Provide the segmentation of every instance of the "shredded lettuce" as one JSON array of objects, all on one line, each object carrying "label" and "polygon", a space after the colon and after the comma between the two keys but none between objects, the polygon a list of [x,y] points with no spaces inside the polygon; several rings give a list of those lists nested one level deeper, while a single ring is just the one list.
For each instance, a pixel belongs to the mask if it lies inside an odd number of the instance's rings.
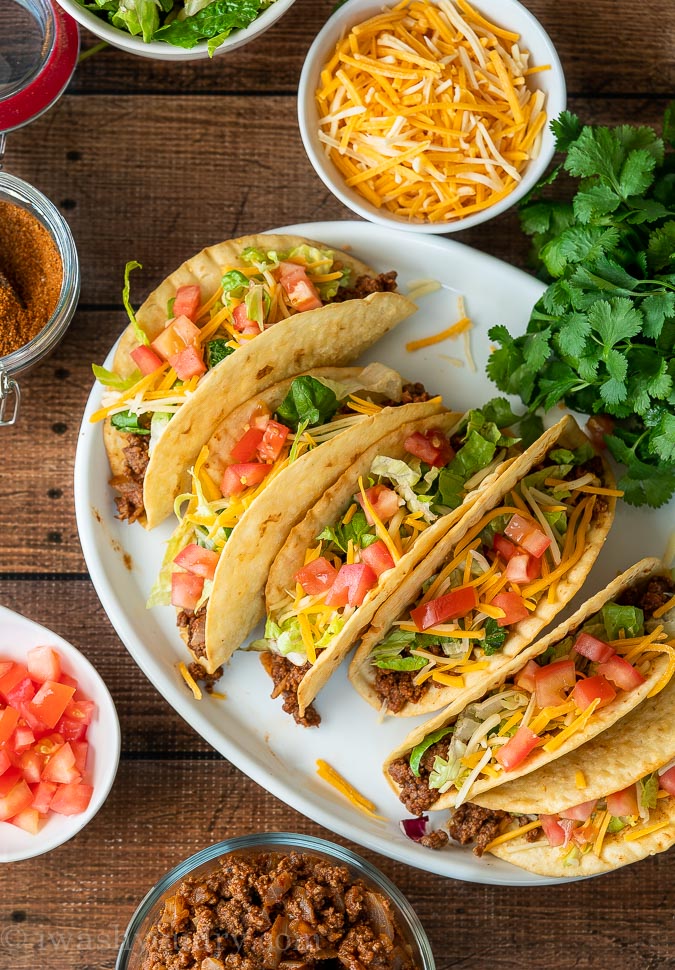
[{"label": "shredded lettuce", "polygon": [[206,345],[206,364],[210,370],[228,356],[235,352],[235,348],[228,345],[230,339],[218,338],[213,340],[208,341]]},{"label": "shredded lettuce", "polygon": [[[454,726],[440,728],[426,736],[424,740],[414,747],[410,754],[409,764],[412,772],[416,777],[420,777],[420,768],[421,760],[426,751],[434,744],[449,734],[453,732]],[[438,757],[435,761],[442,761]]]},{"label": "shredded lettuce", "polygon": [[640,608],[632,606],[622,606],[609,601],[602,606],[602,617],[607,636],[611,640],[617,640],[621,634],[626,638],[638,637],[644,634],[644,613]]},{"label": "shredded lettuce", "polygon": [[378,455],[373,460],[370,471],[372,475],[388,479],[392,484],[395,490],[403,499],[410,512],[420,512],[425,520],[430,523],[434,521],[439,517],[431,510],[429,497],[421,498],[414,489],[421,477],[420,471],[416,470],[404,461],[386,456]]},{"label": "shredded lettuce", "polygon": [[263,270],[276,267],[279,264],[280,258],[276,251],[273,250],[266,252],[259,248],[253,247],[245,247],[241,254],[241,258],[243,262],[251,265],[255,265],[257,269]]},{"label": "shredded lettuce", "polygon": [[229,304],[233,298],[242,300],[248,292],[249,288],[249,278],[244,274],[237,270],[230,270],[221,278],[221,284],[225,301]]},{"label": "shredded lettuce", "polygon": [[657,800],[659,785],[658,774],[655,772],[639,780],[638,787],[640,805],[646,809],[653,809],[657,807]]},{"label": "shredded lettuce", "polygon": [[124,284],[122,294],[122,300],[135,335],[140,344],[149,345],[150,341],[146,333],[139,325],[133,309],[130,302],[130,273],[135,269],[142,269],[142,264],[136,261],[128,261],[125,267],[124,276]]},{"label": "shredded lettuce", "polygon": [[172,413],[162,412],[153,412],[150,424],[150,438],[149,449],[151,454],[161,436],[164,432],[172,416]]},{"label": "shredded lettuce", "polygon": [[111,422],[114,427],[121,432],[144,435],[151,435],[150,429],[139,424],[139,415],[132,413],[129,410],[111,415]]},{"label": "shredded lettuce", "polygon": [[368,524],[364,510],[356,510],[349,523],[340,523],[335,526],[325,526],[321,533],[317,536],[317,540],[322,540],[332,543],[346,555],[350,539],[356,547],[365,548],[377,541],[377,536]]},{"label": "shredded lettuce", "polygon": [[507,631],[505,627],[500,627],[497,621],[492,618],[488,618],[485,623],[485,628],[486,634],[485,639],[479,642],[486,656],[490,656],[500,651],[502,648],[507,636]]},{"label": "shredded lettuce", "polygon": [[99,365],[92,364],[92,370],[97,380],[105,386],[118,391],[124,391],[129,389],[140,380],[142,376],[140,370],[136,369],[127,377],[123,378],[113,372]]},{"label": "shredded lettuce", "polygon": [[270,299],[262,284],[252,284],[245,296],[245,304],[248,319],[254,321],[262,331],[264,328],[265,317],[270,305]]}]

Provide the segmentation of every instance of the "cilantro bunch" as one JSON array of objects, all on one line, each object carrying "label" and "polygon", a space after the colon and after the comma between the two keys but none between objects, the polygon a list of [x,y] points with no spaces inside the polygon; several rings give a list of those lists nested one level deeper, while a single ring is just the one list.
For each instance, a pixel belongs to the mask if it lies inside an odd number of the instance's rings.
[{"label": "cilantro bunch", "polygon": [[[488,335],[498,346],[487,364],[488,375],[502,391],[519,395],[531,412],[541,407],[547,410],[560,402],[581,413],[610,416],[602,421],[607,448],[626,469],[618,483],[630,504],[660,506],[675,492],[675,156],[649,126],[583,126],[575,115],[565,111],[552,125],[558,150],[567,156],[521,205],[521,226],[532,237],[534,258],[549,286],[534,308],[525,335],[513,338],[505,326],[495,326]],[[556,181],[563,170],[575,179],[576,192],[570,200],[542,197],[542,190]],[[670,149],[675,145],[675,107],[672,103],[665,114],[664,137]]]}]

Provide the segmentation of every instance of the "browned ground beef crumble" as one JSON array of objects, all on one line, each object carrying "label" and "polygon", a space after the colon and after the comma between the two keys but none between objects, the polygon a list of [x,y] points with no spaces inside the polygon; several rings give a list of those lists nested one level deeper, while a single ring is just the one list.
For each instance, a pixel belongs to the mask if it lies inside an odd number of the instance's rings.
[{"label": "browned ground beef crumble", "polygon": [[149,460],[149,435],[137,434],[124,434],[127,443],[123,450],[125,462],[125,468],[123,473],[112,478],[110,483],[113,488],[120,493],[115,499],[118,518],[132,522],[136,521],[144,511],[143,498],[143,481]]},{"label": "browned ground beef crumble", "polygon": [[675,582],[668,576],[655,576],[623,592],[617,600],[619,605],[625,605],[636,606],[643,610],[646,618],[650,617],[655,611],[666,603],[675,593]]},{"label": "browned ground beef crumble", "polygon": [[399,798],[411,814],[419,816],[431,808],[440,796],[437,790],[429,788],[428,781],[436,757],[447,758],[451,737],[447,736],[429,747],[422,757],[420,765],[420,776],[416,778],[410,767],[408,757],[404,756],[392,762],[388,769],[390,775],[395,783],[400,787]]},{"label": "browned ground beef crumble", "polygon": [[482,856],[486,846],[496,837],[500,834],[503,822],[511,817],[508,812],[500,810],[493,810],[481,807],[472,803],[464,803],[452,815],[447,826],[449,834],[453,839],[463,845],[475,843],[473,851],[478,856]]},{"label": "browned ground beef crumble", "polygon": [[361,299],[366,297],[371,294],[378,292],[393,292],[397,290],[396,277],[397,275],[395,271],[391,271],[372,277],[365,275],[358,277],[352,287],[339,289],[336,295],[330,302],[337,303],[355,299]]},{"label": "browned ground beef crumble", "polygon": [[173,895],[165,899],[161,915],[146,936],[142,970],[316,970],[417,970],[389,901],[359,879],[354,879],[346,868],[312,855],[293,852],[287,855],[265,853],[222,857],[210,874],[186,877]]},{"label": "browned ground beef crumble", "polygon": [[297,693],[298,687],[303,677],[311,668],[309,662],[299,667],[286,658],[276,654],[267,652],[261,654],[261,663],[274,682],[274,687],[270,697],[275,698],[281,695],[283,699],[283,710],[287,713],[292,715],[297,724],[305,727],[318,726],[320,722],[320,716],[312,704],[307,707],[303,716],[300,716]]}]

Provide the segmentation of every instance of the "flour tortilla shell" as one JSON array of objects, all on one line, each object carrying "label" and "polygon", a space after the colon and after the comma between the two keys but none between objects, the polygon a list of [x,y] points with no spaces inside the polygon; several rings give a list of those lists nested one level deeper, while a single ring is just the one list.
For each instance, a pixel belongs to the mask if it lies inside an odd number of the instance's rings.
[{"label": "flour tortilla shell", "polygon": [[[349,467],[289,535],[272,566],[265,592],[267,613],[272,615],[285,599],[287,590],[294,588],[293,574],[304,564],[305,552],[315,542],[317,534],[341,514],[358,488],[358,476],[367,477],[373,460],[378,454],[400,459],[405,454],[404,441],[411,433],[437,428],[448,432],[456,427],[463,415],[449,412],[401,425],[363,451],[351,461]],[[361,606],[357,608],[327,648],[320,652],[316,661],[305,675],[298,688],[298,699],[301,716],[342,661],[380,604],[405,578],[428,549],[419,539],[412,547],[366,596]],[[425,537],[430,530],[425,530],[420,537]]]},{"label": "flour tortilla shell", "polygon": [[656,809],[651,810],[647,827],[667,823],[663,828],[639,839],[624,842],[620,833],[606,836],[599,858],[592,850],[581,856],[578,866],[564,866],[560,856],[560,849],[543,844],[528,844],[523,836],[495,847],[491,853],[527,871],[545,876],[571,878],[606,873],[665,851],[675,843],[675,798],[671,797],[659,802]]},{"label": "flour tortilla shell", "polygon": [[[469,704],[483,698],[547,649],[575,632],[590,617],[597,613],[606,602],[613,600],[625,589],[662,570],[662,565],[658,559],[645,559],[632,566],[584,604],[569,618],[544,637],[534,643],[506,665],[491,673],[482,686],[477,684],[469,693],[465,692],[444,710],[412,731],[398,748],[388,756],[383,767],[385,776],[398,795],[400,789],[389,774],[388,767],[393,761],[405,756],[429,734],[455,721]],[[658,654],[644,684],[627,693],[623,692],[612,702],[594,713],[584,728],[575,733],[553,752],[549,753],[542,748],[535,749],[522,766],[495,779],[488,779],[475,783],[464,800],[471,801],[476,796],[527,775],[575,750],[613,725],[643,702],[660,681],[668,666],[668,658]],[[437,810],[455,807],[457,791],[453,788],[441,795],[431,808]]]},{"label": "flour tortilla shell", "polygon": [[[219,559],[207,608],[206,627],[206,666],[211,673],[221,664],[227,661],[265,613],[264,588],[273,562],[292,529],[345,470],[359,461],[363,451],[394,429],[416,425],[425,420],[433,425],[446,417],[440,398],[432,401],[386,408],[376,414],[364,418],[332,439],[304,455],[281,472],[256,499],[236,525]],[[452,417],[455,423],[460,417],[456,414]]]},{"label": "flour tortilla shell", "polygon": [[[454,548],[484,514],[500,504],[511,488],[541,462],[554,447],[574,449],[589,441],[570,416],[566,417],[545,433],[498,477],[456,526],[435,546],[428,559],[423,562],[379,609],[355,654],[350,666],[349,675],[353,685],[365,700],[378,710],[382,708],[382,700],[374,688],[376,669],[370,661],[372,650],[381,642],[396,620],[417,598],[424,583],[452,558]],[[593,515],[590,521],[585,548],[580,558],[558,584],[558,594],[555,603],[549,603],[546,594],[540,599],[536,609],[510,632],[501,651],[485,659],[489,666],[485,670],[465,674],[463,688],[441,687],[428,690],[418,703],[409,702],[396,716],[406,717],[428,714],[456,701],[464,704],[464,698],[473,692],[525,649],[567,604],[582,586],[604,544],[613,520],[616,498],[608,498],[606,510]],[[611,471],[603,458],[603,486],[613,488],[614,482]]]},{"label": "flour tortilla shell", "polygon": [[[557,814],[583,802],[604,797],[608,794],[622,790],[675,758],[675,677],[661,692],[645,701],[606,731],[576,750],[528,775],[472,798],[474,802],[484,807],[525,814]],[[587,784],[582,788],[577,787],[578,772],[583,774]]]}]

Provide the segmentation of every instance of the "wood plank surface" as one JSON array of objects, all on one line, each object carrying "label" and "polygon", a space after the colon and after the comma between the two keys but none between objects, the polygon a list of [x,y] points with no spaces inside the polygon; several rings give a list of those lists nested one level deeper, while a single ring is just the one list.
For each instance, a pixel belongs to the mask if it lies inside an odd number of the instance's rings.
[{"label": "wood plank surface", "polygon": [[[18,426],[0,430],[0,603],[53,628],[91,658],[109,685],[119,712],[123,735],[121,767],[110,798],[94,821],[74,841],[43,857],[0,868],[0,970],[87,970],[112,968],[126,924],[141,897],[162,874],[194,851],[216,840],[253,831],[292,830],[331,837],[329,833],[273,798],[218,755],[176,714],[134,664],[110,624],[87,577],[74,515],[73,468],[80,418],[92,384],[91,361],[101,362],[126,322],[120,299],[124,262],[134,258],[144,264],[132,287],[137,304],[161,279],[200,248],[225,238],[289,223],[351,218],[313,173],[298,137],[295,92],[305,53],[333,7],[335,0],[298,0],[291,11],[258,42],[210,62],[171,64],[134,57],[110,48],[83,61],[61,102],[37,121],[9,137],[3,167],[42,189],[64,213],[74,231],[82,266],[82,299],[68,334],[51,358],[21,379],[24,400]],[[594,880],[540,889],[514,889],[459,883],[359,850],[391,877],[411,900],[428,931],[439,970],[573,970],[653,970],[675,966],[675,852]],[[621,0],[528,0],[527,5],[550,32],[566,71],[570,108],[591,122],[660,124],[665,104],[675,92],[675,4],[667,0],[636,4]],[[514,211],[455,238],[525,268],[528,246]],[[84,51],[97,39],[83,31]]]}]

